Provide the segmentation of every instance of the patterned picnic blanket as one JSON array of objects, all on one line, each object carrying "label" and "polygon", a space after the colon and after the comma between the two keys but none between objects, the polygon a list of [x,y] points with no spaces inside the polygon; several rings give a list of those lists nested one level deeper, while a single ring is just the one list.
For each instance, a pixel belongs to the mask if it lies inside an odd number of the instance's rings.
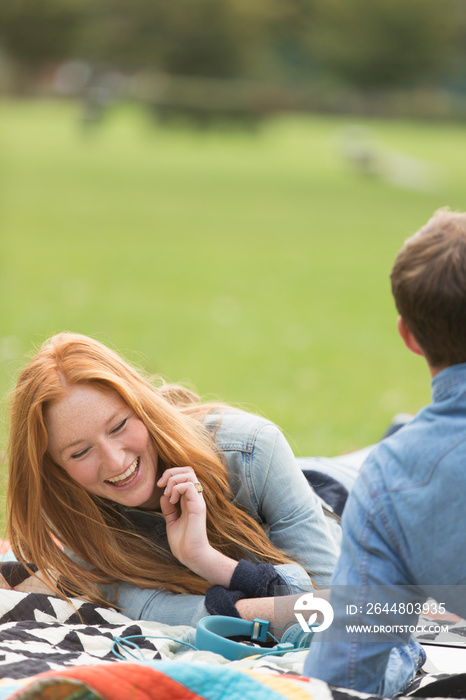
[{"label": "patterned picnic blanket", "polygon": [[[103,700],[199,700],[352,700],[369,696],[351,691],[333,688],[318,680],[300,676],[306,652],[290,652],[281,657],[261,656],[230,662],[219,655],[194,649],[195,629],[188,627],[163,625],[155,622],[133,621],[114,610],[101,608],[78,600],[73,601],[75,607],[57,598],[40,594],[27,594],[14,591],[0,591],[0,699],[31,700]],[[432,697],[433,683],[448,677],[424,676],[409,691]],[[457,687],[455,697],[466,697],[466,675],[452,677]]]}]

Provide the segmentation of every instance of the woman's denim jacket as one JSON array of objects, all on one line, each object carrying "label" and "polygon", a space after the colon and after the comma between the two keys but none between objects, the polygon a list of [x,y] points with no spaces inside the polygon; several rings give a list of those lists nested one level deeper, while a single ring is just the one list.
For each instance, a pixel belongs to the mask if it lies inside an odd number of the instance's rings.
[{"label": "woman's denim jacket", "polygon": [[[286,586],[284,593],[297,593],[310,588],[311,582],[304,569],[311,572],[314,583],[321,588],[329,585],[339,551],[332,529],[339,526],[332,513],[323,509],[323,504],[309,485],[297,464],[292,451],[279,429],[272,423],[260,417],[240,411],[228,411],[208,415],[203,424],[211,431],[217,446],[224,454],[234,501],[263,526],[270,540],[303,565],[289,564],[275,566]],[[119,583],[117,603],[125,614],[134,619],[148,619],[170,624],[195,625],[207,613],[202,595],[175,594],[162,589],[143,589],[127,583]],[[131,508],[124,508],[124,515],[168,548],[164,519],[161,514],[147,512]],[[109,601],[114,599],[115,585],[104,586],[104,594]]]}]

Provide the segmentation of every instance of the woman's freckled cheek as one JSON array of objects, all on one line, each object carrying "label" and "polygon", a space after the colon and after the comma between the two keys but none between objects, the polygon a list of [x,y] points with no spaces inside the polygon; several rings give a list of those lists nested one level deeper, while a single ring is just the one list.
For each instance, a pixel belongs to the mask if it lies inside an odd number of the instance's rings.
[{"label": "woman's freckled cheek", "polygon": [[[63,456],[59,456],[61,450],[69,444],[78,441],[92,442],[98,439],[106,431],[103,422],[108,411],[108,393],[94,390],[91,394],[85,388],[75,387],[61,399],[47,407],[44,417],[49,440],[49,450],[53,458],[59,463],[63,463]],[[117,403],[123,410],[126,405],[118,396]],[[64,457],[68,460],[68,451],[66,451]]]}]

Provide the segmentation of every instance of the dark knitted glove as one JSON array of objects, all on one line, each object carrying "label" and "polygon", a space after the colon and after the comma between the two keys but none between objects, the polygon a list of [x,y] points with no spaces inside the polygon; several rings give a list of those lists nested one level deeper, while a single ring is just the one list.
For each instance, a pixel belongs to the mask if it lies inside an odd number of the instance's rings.
[{"label": "dark knitted glove", "polygon": [[246,560],[240,560],[233,573],[228,589],[219,585],[212,586],[206,591],[205,602],[206,608],[211,615],[220,615],[236,617],[240,617],[235,605],[237,601],[246,598],[256,598],[273,596],[275,587],[285,584],[283,580],[270,563],[255,564]]}]

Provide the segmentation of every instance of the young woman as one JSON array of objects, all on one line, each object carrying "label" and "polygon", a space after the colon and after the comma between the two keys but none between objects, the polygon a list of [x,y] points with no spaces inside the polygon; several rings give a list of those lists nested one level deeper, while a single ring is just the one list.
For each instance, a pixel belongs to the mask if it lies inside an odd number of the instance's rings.
[{"label": "young woman", "polygon": [[106,346],[86,336],[62,333],[48,340],[21,373],[12,397],[9,460],[8,511],[9,538],[16,558],[23,563],[33,562],[46,588],[61,596],[82,596],[99,605],[117,605],[126,615],[174,624],[194,624],[206,614],[237,615],[248,619],[272,613],[274,595],[298,593],[308,586],[328,587],[339,549],[330,529],[336,524],[305,479],[286,440],[276,426],[263,418],[218,404],[202,404],[196,395],[180,387],[153,383]]}]

